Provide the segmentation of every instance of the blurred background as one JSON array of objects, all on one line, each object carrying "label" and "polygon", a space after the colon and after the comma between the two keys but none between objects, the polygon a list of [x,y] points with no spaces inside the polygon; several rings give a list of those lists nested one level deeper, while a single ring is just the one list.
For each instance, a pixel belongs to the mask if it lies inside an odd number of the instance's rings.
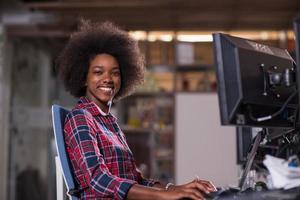
[{"label": "blurred background", "polygon": [[213,181],[217,186],[236,185],[242,166],[240,148],[242,144],[237,141],[237,130],[232,127],[221,127],[216,89],[217,85],[215,76],[212,37],[212,32],[223,32],[257,41],[261,43],[287,49],[293,56],[295,47],[292,21],[300,12],[300,1],[292,0],[225,0],[150,0],[0,0],[0,166],[0,199],[14,200],[19,199],[55,199],[55,170],[54,157],[56,153],[53,138],[50,106],[55,103],[71,109],[77,100],[66,93],[56,74],[53,63],[65,44],[71,32],[75,30],[81,17],[95,21],[111,20],[126,30],[138,41],[147,63],[147,71],[144,84],[131,96],[113,105],[112,111],[117,117],[135,156],[139,168],[145,176],[158,179],[165,183],[169,182],[182,183],[192,179],[196,176]]}]

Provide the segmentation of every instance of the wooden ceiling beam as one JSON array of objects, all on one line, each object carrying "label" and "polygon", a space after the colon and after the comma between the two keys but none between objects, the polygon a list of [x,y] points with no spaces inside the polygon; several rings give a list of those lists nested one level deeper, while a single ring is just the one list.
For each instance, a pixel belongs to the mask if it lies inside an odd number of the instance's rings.
[{"label": "wooden ceiling beam", "polygon": [[[207,1],[191,0],[110,0],[59,0],[40,3],[22,3],[25,7],[33,11],[38,11],[53,14],[57,19],[56,23],[58,28],[70,30],[75,29],[79,18],[82,17],[97,21],[111,20],[115,22],[119,25],[129,30],[225,30],[233,30],[238,29],[247,30],[251,29],[256,30],[263,29],[276,30],[291,29],[293,19],[300,10],[300,0],[243,0],[211,0]],[[45,30],[48,30],[45,26]]]},{"label": "wooden ceiling beam", "polygon": [[88,9],[97,9],[102,8],[100,9],[113,8],[120,8],[124,9],[132,7],[139,7],[141,8],[146,7],[148,8],[155,7],[163,5],[163,3],[159,1],[137,1],[139,0],[133,1],[115,1],[111,0],[113,1],[81,1],[71,2],[61,1],[53,2],[31,3],[25,3],[23,4],[25,8],[36,10],[57,10]]},{"label": "wooden ceiling beam", "polygon": [[209,11],[218,10],[233,10],[237,8],[243,10],[266,11],[282,10],[291,9],[299,10],[300,6],[300,2],[289,0],[291,1],[281,0],[263,0],[265,1],[258,0],[246,1],[226,0],[228,1],[216,0],[205,1],[193,0],[178,1],[172,0],[109,0],[94,1],[92,0],[70,1],[54,1],[35,3],[23,3],[24,7],[29,9],[36,10],[52,11],[57,10],[64,10],[97,9],[111,9],[120,8],[125,9],[132,8],[139,9],[145,8],[149,9],[154,8],[181,9],[190,9],[211,10]]}]

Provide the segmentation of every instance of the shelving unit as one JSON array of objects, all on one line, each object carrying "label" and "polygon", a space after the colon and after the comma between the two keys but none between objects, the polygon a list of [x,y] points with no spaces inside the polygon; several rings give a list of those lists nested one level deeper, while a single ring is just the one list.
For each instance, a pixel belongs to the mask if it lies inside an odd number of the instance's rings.
[{"label": "shelving unit", "polygon": [[[173,95],[171,94],[158,93],[158,96],[154,93],[148,93],[146,94],[139,94],[131,96],[123,100],[121,105],[123,109],[123,129],[129,144],[136,158],[137,166],[143,163],[148,163],[148,167],[150,172],[143,175],[160,180],[163,182],[170,182],[174,180],[174,124],[173,120],[174,114],[174,108],[173,110],[174,102]],[[139,140],[140,135],[146,134],[151,135],[151,145],[148,145],[150,136],[148,138],[144,137],[144,141]],[[146,144],[141,148],[137,149],[130,145],[130,143],[137,143]],[[141,154],[144,156],[136,156]]]},{"label": "shelving unit", "polygon": [[[175,181],[175,112],[175,94],[178,92],[208,92],[215,91],[215,78],[212,63],[212,48],[211,43],[196,44],[192,43],[185,43],[178,49],[178,42],[146,42],[142,41],[139,44],[147,63],[147,71],[145,77],[145,83],[138,89],[136,93],[126,98],[119,103],[117,107],[119,119],[129,144],[136,159],[137,167],[142,166],[140,170],[144,171],[144,176],[157,179],[164,183]],[[180,55],[180,48],[191,51],[186,55]],[[146,144],[141,147],[136,143]],[[146,171],[143,164],[146,164]]]}]

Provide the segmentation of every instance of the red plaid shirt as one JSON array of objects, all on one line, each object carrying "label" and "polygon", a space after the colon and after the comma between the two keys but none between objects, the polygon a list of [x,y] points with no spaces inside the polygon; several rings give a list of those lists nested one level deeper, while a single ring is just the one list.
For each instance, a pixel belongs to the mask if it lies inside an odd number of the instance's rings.
[{"label": "red plaid shirt", "polygon": [[102,115],[97,105],[89,100],[85,97],[81,97],[77,105],[68,115],[66,119],[64,128],[66,148],[74,171],[75,179],[78,183],[79,189],[83,189],[80,195],[80,199],[125,199],[128,191],[132,185],[136,183],[147,186],[153,186],[155,182],[151,180],[144,179],[136,167],[133,155],[127,144],[123,133],[116,122],[116,118],[109,113],[108,115]]}]

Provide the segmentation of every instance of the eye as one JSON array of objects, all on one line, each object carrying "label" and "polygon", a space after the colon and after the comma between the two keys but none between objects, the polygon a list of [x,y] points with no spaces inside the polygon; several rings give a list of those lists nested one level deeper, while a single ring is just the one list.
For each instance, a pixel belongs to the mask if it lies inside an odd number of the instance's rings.
[{"label": "eye", "polygon": [[113,75],[116,76],[120,76],[120,71],[118,69],[117,71],[113,71]]},{"label": "eye", "polygon": [[94,70],[93,73],[97,75],[99,75],[103,74],[103,71],[101,70]]}]

